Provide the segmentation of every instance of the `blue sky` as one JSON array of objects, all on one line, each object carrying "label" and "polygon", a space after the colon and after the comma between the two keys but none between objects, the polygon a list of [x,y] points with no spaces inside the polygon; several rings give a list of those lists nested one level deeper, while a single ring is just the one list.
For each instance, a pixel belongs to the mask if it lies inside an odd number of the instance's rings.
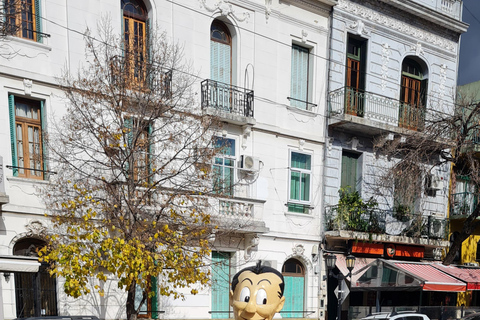
[{"label": "blue sky", "polygon": [[463,21],[470,25],[467,32],[461,36],[461,41],[459,65],[458,80],[458,85],[462,85],[468,83],[480,80],[480,0],[463,0],[464,7],[463,10]]}]

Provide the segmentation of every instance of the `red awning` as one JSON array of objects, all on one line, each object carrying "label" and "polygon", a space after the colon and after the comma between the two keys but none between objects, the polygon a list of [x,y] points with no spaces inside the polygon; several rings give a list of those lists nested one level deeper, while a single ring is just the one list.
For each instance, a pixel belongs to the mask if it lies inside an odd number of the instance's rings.
[{"label": "red awning", "polygon": [[450,275],[467,283],[466,290],[480,290],[480,268],[461,268],[454,266],[447,266],[437,263],[432,265],[441,271]]},{"label": "red awning", "polygon": [[404,270],[407,273],[421,280],[423,284],[423,291],[440,291],[461,292],[466,290],[466,284],[463,282],[436,268],[432,264],[422,263],[412,263],[406,262],[392,261],[391,263],[400,269]]}]

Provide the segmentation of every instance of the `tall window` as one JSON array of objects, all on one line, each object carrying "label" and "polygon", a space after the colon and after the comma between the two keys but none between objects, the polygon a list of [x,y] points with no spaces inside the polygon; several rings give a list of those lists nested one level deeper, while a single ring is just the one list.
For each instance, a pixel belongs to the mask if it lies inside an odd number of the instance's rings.
[{"label": "tall window", "polygon": [[[18,318],[49,316],[57,316],[57,310],[56,283],[56,278],[51,276],[47,269],[48,265],[42,263],[38,272],[14,272],[15,289],[16,311]],[[17,256],[23,256],[38,257],[37,251],[47,244],[41,240],[30,238],[20,240],[16,243],[13,250],[13,254]]]},{"label": "tall window", "polygon": [[305,213],[308,205],[310,204],[311,170],[311,155],[292,151],[290,155],[290,177],[289,200],[288,209],[292,212]]},{"label": "tall window", "polygon": [[425,113],[427,90],[426,70],[420,64],[420,63],[412,58],[405,58],[402,64],[401,88],[400,97],[401,104],[399,118],[399,126],[412,130],[421,130],[423,127],[425,117]]},{"label": "tall window", "polygon": [[233,195],[234,178],[235,160],[235,139],[221,138],[216,138],[215,147],[219,152],[215,158],[214,163],[213,169],[214,175],[214,192],[221,193],[228,195]]},{"label": "tall window", "polygon": [[12,157],[13,171],[15,176],[38,179],[43,179],[44,175],[43,144],[42,146],[42,131],[43,101],[38,101],[20,98],[10,95],[9,102],[11,128],[12,150]]},{"label": "tall window", "polygon": [[342,151],[341,178],[341,188],[350,188],[349,191],[357,191],[357,182],[359,175],[360,170],[359,165],[359,160],[360,154],[347,151]]},{"label": "tall window", "polygon": [[346,85],[346,113],[358,116],[364,116],[364,111],[363,94],[365,87],[364,79],[365,75],[366,49],[366,41],[354,38],[349,35],[347,46]]},{"label": "tall window", "polygon": [[308,102],[310,93],[309,90],[309,49],[295,44],[292,45],[291,62],[291,82],[290,105],[305,110],[310,109]]},{"label": "tall window", "polygon": [[141,83],[146,80],[147,45],[147,11],[145,6],[142,1],[136,0],[122,0],[124,37],[124,44],[126,68],[125,69],[132,81],[139,82]]},{"label": "tall window", "polygon": [[151,174],[150,159],[152,150],[151,134],[152,136],[152,125],[145,121],[142,121],[136,118],[128,118],[124,120],[124,125],[128,132],[128,146],[131,152],[131,164],[133,164],[133,176],[136,181],[143,182],[147,182]]},{"label": "tall window", "polygon": [[15,36],[36,41],[41,41],[41,35],[40,0],[5,0],[5,7],[7,27],[7,32]]},{"label": "tall window", "polygon": [[232,38],[226,25],[222,22],[218,20],[214,20],[211,25],[210,36],[210,56],[211,62],[210,68],[211,80],[221,82],[227,84],[231,84],[231,80],[232,74],[231,70],[232,50]]}]

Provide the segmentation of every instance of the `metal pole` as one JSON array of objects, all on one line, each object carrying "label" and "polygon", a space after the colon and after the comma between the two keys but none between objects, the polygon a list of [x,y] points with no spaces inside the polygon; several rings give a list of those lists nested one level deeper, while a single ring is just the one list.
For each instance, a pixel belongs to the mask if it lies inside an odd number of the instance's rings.
[{"label": "metal pole", "polygon": [[339,273],[338,276],[338,305],[337,316],[337,320],[341,320],[342,304],[342,298],[343,290],[342,286],[344,277],[342,273]]}]

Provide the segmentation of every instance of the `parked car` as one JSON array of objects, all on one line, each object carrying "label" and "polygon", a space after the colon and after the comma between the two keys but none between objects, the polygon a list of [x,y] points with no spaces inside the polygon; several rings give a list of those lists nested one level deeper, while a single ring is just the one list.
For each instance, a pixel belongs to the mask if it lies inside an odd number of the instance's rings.
[{"label": "parked car", "polygon": [[463,318],[460,319],[463,320],[480,320],[480,312],[476,313],[472,313],[463,317]]},{"label": "parked car", "polygon": [[[430,320],[428,316],[424,314],[419,313],[410,311],[405,311],[397,312],[393,311],[395,312],[385,312],[373,313],[362,319],[360,320],[374,320],[378,319],[397,320]],[[471,319],[474,320],[480,320],[480,319]]]}]

